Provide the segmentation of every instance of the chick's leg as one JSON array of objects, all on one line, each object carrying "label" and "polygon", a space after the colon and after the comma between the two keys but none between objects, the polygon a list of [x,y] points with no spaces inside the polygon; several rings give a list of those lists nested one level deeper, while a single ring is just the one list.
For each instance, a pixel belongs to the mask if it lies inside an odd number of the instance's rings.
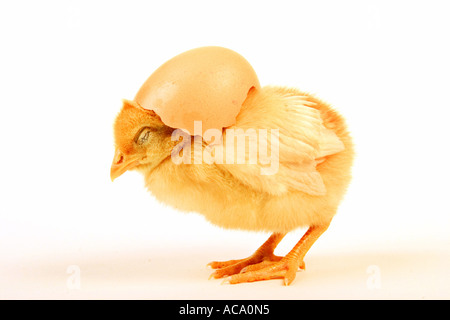
[{"label": "chick's leg", "polygon": [[278,261],[282,259],[282,257],[275,256],[273,253],[277,245],[281,241],[285,234],[279,233],[273,233],[269,238],[254,254],[247,258],[243,259],[236,260],[232,260],[220,262],[214,261],[207,265],[214,269],[218,269],[213,273],[211,274],[210,278],[219,278],[235,274],[240,272],[245,268],[249,266],[257,264],[262,265],[268,264],[272,262]]},{"label": "chick's leg", "polygon": [[289,286],[295,278],[298,267],[304,269],[303,258],[314,243],[328,228],[329,224],[324,225],[310,227],[301,239],[289,253],[280,260],[266,267],[261,268],[257,268],[257,270],[251,270],[251,267],[247,268],[249,271],[233,275],[226,281],[231,284],[235,284],[239,283],[282,278],[284,279],[284,284]]}]

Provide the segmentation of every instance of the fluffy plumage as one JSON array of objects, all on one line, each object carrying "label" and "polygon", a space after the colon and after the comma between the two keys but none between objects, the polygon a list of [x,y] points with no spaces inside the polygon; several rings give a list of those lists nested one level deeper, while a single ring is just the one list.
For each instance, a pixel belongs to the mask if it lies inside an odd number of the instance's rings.
[{"label": "fluffy plumage", "polygon": [[[124,106],[115,123],[116,153],[115,161],[126,159],[139,159],[134,168],[143,173],[147,187],[157,199],[179,210],[199,213],[212,223],[221,227],[257,231],[267,231],[284,234],[299,227],[327,226],[335,214],[350,181],[353,156],[353,146],[344,119],[327,104],[313,96],[295,89],[276,87],[265,87],[260,90],[251,92],[245,102],[233,128],[279,129],[279,171],[272,175],[260,175],[261,164],[175,164],[171,158],[171,151],[178,141],[171,141],[172,128],[165,126],[153,112],[142,109],[125,100]],[[137,145],[142,128],[153,128],[142,145]]]}]

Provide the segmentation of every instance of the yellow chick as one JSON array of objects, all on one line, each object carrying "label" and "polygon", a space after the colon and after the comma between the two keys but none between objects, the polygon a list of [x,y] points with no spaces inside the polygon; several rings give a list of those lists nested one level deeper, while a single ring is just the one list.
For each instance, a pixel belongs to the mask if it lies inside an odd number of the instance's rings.
[{"label": "yellow chick", "polygon": [[[352,141],[343,118],[327,104],[313,96],[291,88],[268,86],[260,88],[258,83],[250,88],[235,118],[235,123],[219,129],[212,140],[202,129],[195,136],[188,130],[179,130],[159,115],[164,113],[144,108],[141,102],[124,100],[123,106],[115,121],[114,130],[116,151],[111,168],[111,180],[115,179],[128,170],[137,170],[143,174],[147,188],[158,200],[182,211],[201,213],[211,223],[226,228],[272,232],[270,238],[248,258],[219,262],[211,262],[209,266],[217,270],[210,276],[214,278],[230,277],[226,280],[231,284],[279,278],[284,279],[285,286],[291,284],[299,268],[305,269],[304,257],[313,244],[327,229],[346,191],[351,179],[351,170],[354,154]],[[274,249],[287,233],[301,227],[308,227],[307,232],[285,257],[274,256]]]}]

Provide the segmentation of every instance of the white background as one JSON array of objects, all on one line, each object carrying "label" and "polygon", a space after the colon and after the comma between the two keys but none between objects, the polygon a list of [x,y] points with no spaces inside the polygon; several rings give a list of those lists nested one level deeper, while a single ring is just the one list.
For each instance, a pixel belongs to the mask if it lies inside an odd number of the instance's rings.
[{"label": "white background", "polygon": [[[76,299],[80,298],[187,299],[352,299],[415,299],[450,298],[449,171],[450,62],[448,5],[446,1],[19,1],[2,1],[0,5],[0,171],[0,299],[37,298]],[[211,271],[205,267],[208,261],[241,258],[249,255],[267,238],[268,234],[226,230],[210,225],[199,215],[181,213],[160,204],[144,189],[142,176],[129,172],[111,184],[109,173],[113,152],[112,123],[121,106],[121,98],[132,99],[142,83],[164,61],[186,50],[205,45],[220,45],[241,53],[254,67],[262,84],[289,85],[311,92],[328,101],[346,117],[354,138],[358,154],[354,168],[354,179],[346,198],[330,228],[317,242],[305,259],[307,271],[298,273],[295,282],[287,288],[278,280],[232,286],[220,285],[221,280],[207,280]],[[305,230],[298,230],[287,236],[275,253],[284,254],[297,242]]]}]

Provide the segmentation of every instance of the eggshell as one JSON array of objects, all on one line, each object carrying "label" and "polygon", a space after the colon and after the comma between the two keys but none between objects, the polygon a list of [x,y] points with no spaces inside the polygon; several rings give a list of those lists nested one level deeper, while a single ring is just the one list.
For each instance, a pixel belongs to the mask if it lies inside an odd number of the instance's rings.
[{"label": "eggshell", "polygon": [[221,130],[225,127],[233,125],[250,88],[260,89],[260,85],[256,74],[251,65],[239,54],[231,50],[221,47],[212,46],[193,49],[180,54],[169,60],[157,69],[146,81],[139,90],[134,99],[136,103],[145,109],[153,110],[167,126],[186,130],[194,136],[194,121],[202,121],[202,131],[195,134],[203,134],[206,130],[213,128]]}]

